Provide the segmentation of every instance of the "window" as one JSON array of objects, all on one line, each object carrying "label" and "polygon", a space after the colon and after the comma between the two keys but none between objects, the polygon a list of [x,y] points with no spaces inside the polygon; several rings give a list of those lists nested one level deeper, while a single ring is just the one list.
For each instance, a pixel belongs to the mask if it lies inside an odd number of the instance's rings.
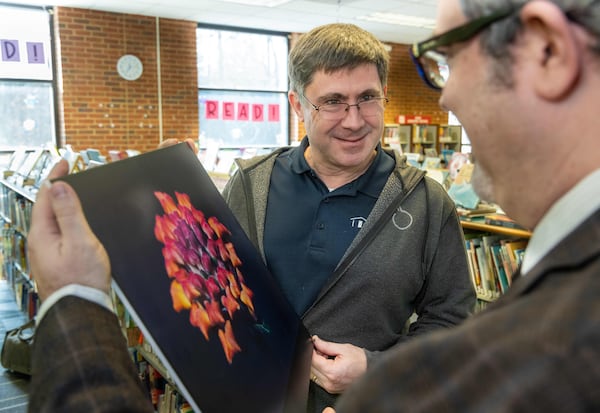
[{"label": "window", "polygon": [[0,108],[0,147],[4,148],[18,146],[35,147],[42,146],[48,142],[55,143],[53,100],[53,89],[51,84],[40,82],[12,81],[0,80],[0,98],[2,104]]},{"label": "window", "polygon": [[199,26],[197,33],[197,39],[199,100],[200,148],[207,148],[217,146],[221,148],[271,148],[289,144],[289,136],[287,91],[287,68],[288,40],[286,34],[267,32],[246,31],[229,28]]},{"label": "window", "polygon": [[7,6],[0,6],[0,102],[0,150],[12,150],[18,147],[41,147],[48,143],[55,144],[56,140],[53,75],[49,12],[40,8],[30,8]]}]

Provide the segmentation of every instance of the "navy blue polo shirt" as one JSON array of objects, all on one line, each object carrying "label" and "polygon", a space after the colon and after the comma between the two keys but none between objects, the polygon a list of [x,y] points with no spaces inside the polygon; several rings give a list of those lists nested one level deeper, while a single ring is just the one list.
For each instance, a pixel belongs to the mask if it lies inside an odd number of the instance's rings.
[{"label": "navy blue polo shirt", "polygon": [[281,154],[276,160],[271,178],[265,223],[264,246],[268,268],[279,283],[285,295],[300,316],[313,303],[322,287],[336,267],[344,253],[366,220],[395,165],[394,159],[378,147],[374,161],[365,173],[353,181],[330,192],[304,159],[304,153],[309,141],[305,138],[299,146]]}]

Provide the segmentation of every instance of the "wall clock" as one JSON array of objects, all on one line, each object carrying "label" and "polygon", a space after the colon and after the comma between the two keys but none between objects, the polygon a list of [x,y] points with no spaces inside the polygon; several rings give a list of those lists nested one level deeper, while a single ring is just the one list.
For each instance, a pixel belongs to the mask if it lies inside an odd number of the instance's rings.
[{"label": "wall clock", "polygon": [[131,54],[127,54],[122,56],[118,59],[117,66],[117,71],[120,76],[125,79],[131,81],[136,80],[142,75],[143,71],[143,65],[141,61],[137,56]]}]

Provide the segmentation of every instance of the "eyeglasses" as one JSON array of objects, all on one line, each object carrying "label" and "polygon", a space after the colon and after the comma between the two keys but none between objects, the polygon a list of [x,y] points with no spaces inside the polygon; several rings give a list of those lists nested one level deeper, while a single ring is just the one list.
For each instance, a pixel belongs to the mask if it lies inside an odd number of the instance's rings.
[{"label": "eyeglasses", "polygon": [[445,85],[449,75],[449,68],[447,62],[447,56],[442,52],[435,50],[441,47],[468,40],[493,23],[509,16],[521,7],[498,11],[494,13],[471,20],[465,24],[446,32],[426,40],[412,45],[409,50],[411,57],[417,68],[418,73],[427,85],[440,91]]},{"label": "eyeglasses", "polygon": [[380,115],[389,99],[386,97],[379,97],[367,96],[361,97],[357,103],[351,104],[344,102],[331,101],[320,105],[315,105],[304,95],[301,96],[311,105],[313,109],[319,113],[324,120],[340,120],[345,117],[350,108],[351,107],[355,106],[359,112],[364,117],[370,117]]}]

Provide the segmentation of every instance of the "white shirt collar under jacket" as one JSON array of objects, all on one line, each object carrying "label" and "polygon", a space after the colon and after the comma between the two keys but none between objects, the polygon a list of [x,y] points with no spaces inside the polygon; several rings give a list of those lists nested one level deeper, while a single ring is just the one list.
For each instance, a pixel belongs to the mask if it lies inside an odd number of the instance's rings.
[{"label": "white shirt collar under jacket", "polygon": [[600,208],[600,168],[586,177],[553,205],[536,227],[527,247],[521,270],[524,276],[534,266],[555,246],[587,218]]}]

